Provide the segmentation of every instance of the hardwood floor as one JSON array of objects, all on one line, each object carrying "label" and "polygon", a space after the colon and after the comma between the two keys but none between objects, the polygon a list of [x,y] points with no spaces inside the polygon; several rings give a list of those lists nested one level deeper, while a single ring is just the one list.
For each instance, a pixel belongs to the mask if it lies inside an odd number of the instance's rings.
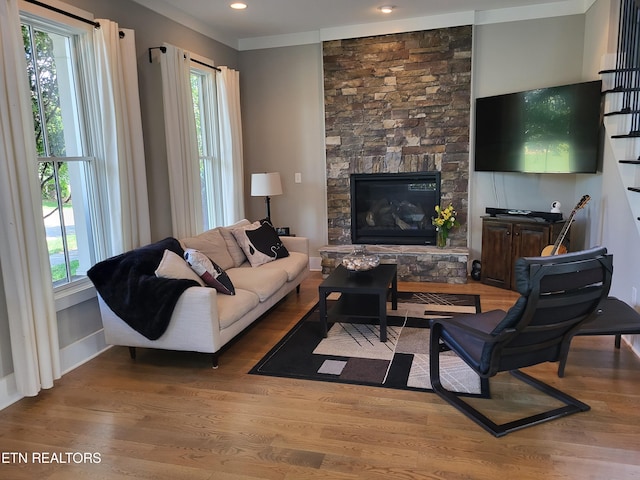
[{"label": "hardwood floor", "polygon": [[[248,375],[249,370],[316,301],[320,274],[314,274],[302,284],[300,295],[293,293],[221,354],[219,370],[210,369],[208,355],[139,349],[137,361],[130,360],[127,348],[115,347],[64,376],[54,387],[35,398],[26,398],[0,412],[0,478],[5,479],[243,479],[381,479],[607,479],[618,480],[640,478],[640,361],[625,343],[619,351],[614,348],[613,337],[576,337],[573,341],[564,379],[557,378],[557,364],[545,364],[526,371],[591,405],[591,410],[495,439],[434,394]],[[476,404],[502,420],[517,413],[530,411],[532,403],[547,401],[503,373],[492,381],[493,400],[476,400]],[[480,293],[483,311],[511,306],[516,294],[470,281],[467,285],[401,284],[400,290]]]}]

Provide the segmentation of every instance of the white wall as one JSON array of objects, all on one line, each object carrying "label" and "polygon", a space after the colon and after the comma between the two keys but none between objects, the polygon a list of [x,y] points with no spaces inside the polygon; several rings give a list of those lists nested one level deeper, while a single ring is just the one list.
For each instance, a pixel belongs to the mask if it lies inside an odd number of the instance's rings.
[{"label": "white wall", "polygon": [[[602,184],[598,213],[593,220],[593,228],[591,234],[595,243],[599,243],[607,247],[614,257],[614,271],[611,294],[640,310],[640,306],[637,296],[640,291],[640,256],[637,252],[637,247],[640,243],[640,236],[636,218],[631,209],[621,172],[635,174],[636,179],[640,178],[639,167],[619,168],[615,152],[625,151],[628,140],[611,139],[606,135],[604,139]],[[598,0],[586,14],[585,54],[584,65],[588,70],[604,68],[603,57],[609,53],[614,53],[617,48],[616,41],[619,5],[618,0]],[[625,337],[640,356],[640,335]],[[608,134],[624,133],[619,131],[614,131]],[[640,154],[636,149],[635,155]],[[636,202],[640,199],[633,197]]]},{"label": "white wall", "polygon": [[[583,14],[561,17],[477,26],[474,30],[473,77],[473,97],[477,98],[538,88],[579,82],[598,78],[596,71],[586,79],[583,73],[583,59],[585,18]],[[559,200],[566,218],[581,197],[587,193],[594,195],[599,188],[599,175],[589,175],[590,181],[596,184],[592,192],[579,191],[576,186],[580,178],[588,175],[564,174],[534,174],[479,172],[473,172],[473,144],[471,156],[469,231],[470,259],[480,259],[482,235],[482,218],[487,207],[549,211],[552,200]],[[574,246],[581,247],[585,221],[583,212],[572,229],[572,241]],[[472,111],[472,131],[474,125]]]}]

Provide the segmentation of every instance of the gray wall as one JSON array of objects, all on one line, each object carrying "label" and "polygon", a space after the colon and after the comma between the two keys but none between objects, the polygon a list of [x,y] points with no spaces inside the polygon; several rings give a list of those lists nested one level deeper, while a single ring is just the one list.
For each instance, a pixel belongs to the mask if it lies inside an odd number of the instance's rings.
[{"label": "gray wall", "polygon": [[[272,219],[277,226],[290,226],[292,233],[310,238],[310,247],[313,251],[326,244],[327,239],[323,96],[321,44],[241,52],[240,58],[245,174],[246,209],[248,218],[254,220],[265,217],[264,197],[250,197],[250,173],[276,171],[281,173],[283,184],[283,195],[271,198]],[[302,183],[294,183],[295,172],[301,173]]]},{"label": "gray wall", "polygon": [[151,215],[152,240],[159,240],[172,234],[169,198],[169,189],[162,101],[162,89],[160,67],[158,63],[151,64],[148,60],[148,48],[158,46],[166,42],[213,60],[216,64],[238,69],[238,54],[236,50],[187,28],[140,5],[129,0],[64,0],[68,3],[93,13],[96,18],[106,18],[117,22],[120,27],[135,30],[142,119]]}]

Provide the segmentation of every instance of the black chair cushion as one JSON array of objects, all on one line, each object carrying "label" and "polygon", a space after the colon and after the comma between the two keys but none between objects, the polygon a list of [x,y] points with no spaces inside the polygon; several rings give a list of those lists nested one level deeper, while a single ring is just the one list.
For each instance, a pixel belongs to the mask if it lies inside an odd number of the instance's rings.
[{"label": "black chair cushion", "polygon": [[502,310],[494,310],[478,314],[463,315],[455,317],[455,323],[448,323],[441,335],[444,341],[473,368],[480,373],[486,373],[487,360],[483,357],[487,354],[486,341],[461,327],[455,326],[458,324],[469,327],[484,334],[490,335],[501,322],[507,313]]}]

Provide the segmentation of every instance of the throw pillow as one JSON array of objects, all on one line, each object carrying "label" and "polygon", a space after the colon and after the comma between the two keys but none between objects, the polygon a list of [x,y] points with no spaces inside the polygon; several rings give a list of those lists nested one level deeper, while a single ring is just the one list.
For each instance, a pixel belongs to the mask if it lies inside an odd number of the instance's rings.
[{"label": "throw pillow", "polygon": [[175,279],[187,279],[194,280],[202,286],[205,285],[201,278],[194,272],[181,256],[170,250],[166,249],[164,252],[162,259],[155,272],[156,277]]},{"label": "throw pillow", "polygon": [[239,228],[232,230],[233,234],[253,268],[280,258],[290,256],[288,251],[277,234],[274,228],[269,222],[263,221],[262,223],[258,222]]},{"label": "throw pillow", "polygon": [[235,289],[230,279],[224,270],[214,262],[212,262],[205,254],[193,249],[186,249],[184,257],[195,273],[209,286],[215,288],[218,292],[229,295],[235,295]]},{"label": "throw pillow", "polygon": [[204,232],[194,237],[180,239],[185,249],[191,249],[199,251],[214,262],[218,264],[222,269],[226,270],[235,266],[234,261],[228,250],[227,244],[221,233],[221,229],[218,227]]},{"label": "throw pillow", "polygon": [[220,227],[220,232],[227,245],[228,251],[234,262],[234,266],[237,267],[241,266],[247,259],[242,249],[238,244],[232,232],[236,228],[243,227],[252,224],[247,219],[243,219],[235,223],[226,227]]}]

